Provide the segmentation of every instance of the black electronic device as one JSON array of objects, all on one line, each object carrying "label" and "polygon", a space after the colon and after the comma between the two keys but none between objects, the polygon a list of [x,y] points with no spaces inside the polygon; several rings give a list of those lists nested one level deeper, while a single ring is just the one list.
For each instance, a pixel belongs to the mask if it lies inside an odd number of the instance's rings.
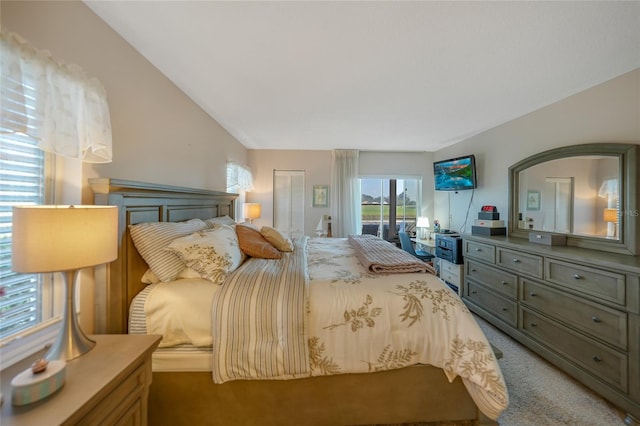
[{"label": "black electronic device", "polygon": [[476,165],[474,155],[467,155],[467,156],[438,161],[433,163],[435,188],[436,191],[454,191],[475,189],[477,186]]},{"label": "black electronic device", "polygon": [[462,245],[462,238],[458,235],[452,235],[436,234],[436,251],[435,253],[436,257],[443,259],[455,264],[463,264]]}]

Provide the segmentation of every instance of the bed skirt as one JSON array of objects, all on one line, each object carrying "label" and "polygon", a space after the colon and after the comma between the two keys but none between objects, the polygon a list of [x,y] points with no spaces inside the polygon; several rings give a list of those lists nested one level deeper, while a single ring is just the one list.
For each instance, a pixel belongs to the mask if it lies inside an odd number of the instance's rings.
[{"label": "bed skirt", "polygon": [[149,399],[149,424],[158,425],[293,425],[371,425],[413,423],[494,425],[498,424],[483,415],[472,400],[459,377],[450,383],[441,369],[424,365],[419,365],[396,370],[365,374],[348,374],[291,380],[233,381],[215,385],[211,380],[210,372],[154,372]]}]

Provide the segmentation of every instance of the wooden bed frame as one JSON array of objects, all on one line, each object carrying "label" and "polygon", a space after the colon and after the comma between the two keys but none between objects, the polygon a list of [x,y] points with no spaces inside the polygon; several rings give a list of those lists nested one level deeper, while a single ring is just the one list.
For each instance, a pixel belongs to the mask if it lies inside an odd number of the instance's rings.
[{"label": "wooden bed frame", "polygon": [[[441,369],[426,364],[396,370],[365,374],[349,374],[292,380],[236,381],[214,385],[210,372],[154,372],[149,399],[149,425],[359,425],[417,423],[457,425],[494,425],[498,424],[482,414],[468,393],[459,377],[450,383]],[[96,277],[97,333],[126,333],[128,307],[133,297],[144,287],[140,279],[148,267],[135,248],[128,232],[128,225],[144,222],[175,221],[228,215],[234,217],[236,194],[112,179],[89,179],[97,205],[115,205],[119,207],[119,255],[117,260],[105,267],[102,280]]]}]

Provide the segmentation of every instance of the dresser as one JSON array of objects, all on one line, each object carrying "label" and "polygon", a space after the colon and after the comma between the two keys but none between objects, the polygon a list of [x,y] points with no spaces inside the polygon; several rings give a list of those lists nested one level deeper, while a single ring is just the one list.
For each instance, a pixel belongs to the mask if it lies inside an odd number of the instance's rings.
[{"label": "dresser", "polygon": [[464,269],[464,289],[462,297],[471,310],[628,413],[627,424],[640,424],[640,257],[623,255],[565,246],[547,246],[512,237],[489,237],[465,235],[463,239]]},{"label": "dresser", "polygon": [[65,383],[57,392],[40,401],[24,406],[12,406],[10,383],[13,377],[27,368],[33,361],[33,357],[15,365],[2,372],[2,393],[4,397],[0,421],[3,426],[38,425],[123,425],[142,426],[147,424],[148,394],[151,381],[151,354],[160,341],[160,336],[146,335],[99,335],[90,337],[96,341],[96,346],[89,352],[78,358],[67,362]]}]

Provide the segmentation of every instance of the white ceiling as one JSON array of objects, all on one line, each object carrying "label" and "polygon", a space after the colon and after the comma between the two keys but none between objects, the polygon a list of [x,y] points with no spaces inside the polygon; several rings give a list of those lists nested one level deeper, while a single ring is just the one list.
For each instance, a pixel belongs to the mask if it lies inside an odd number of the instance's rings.
[{"label": "white ceiling", "polygon": [[85,1],[88,6],[200,106],[249,149],[345,149],[411,151],[434,151],[611,79],[640,66],[640,2],[600,1],[423,2],[359,1],[349,2],[137,1]]}]

